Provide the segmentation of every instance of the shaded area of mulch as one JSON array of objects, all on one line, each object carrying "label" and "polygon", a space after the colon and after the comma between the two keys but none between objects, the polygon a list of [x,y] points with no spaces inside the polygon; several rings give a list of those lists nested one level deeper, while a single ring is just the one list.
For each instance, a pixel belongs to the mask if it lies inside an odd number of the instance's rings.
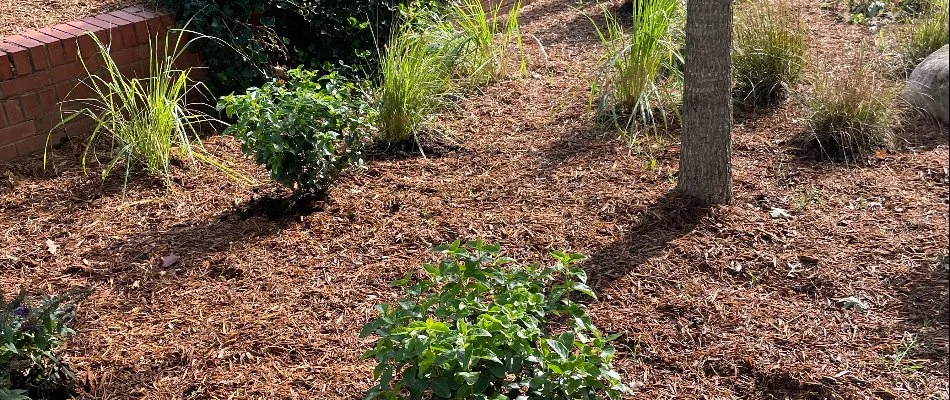
[{"label": "shaded area of mulch", "polygon": [[[206,167],[185,165],[167,191],[156,181],[135,176],[124,193],[119,178],[103,183],[81,174],[75,143],[57,151],[47,171],[38,156],[0,166],[0,288],[7,292],[22,284],[40,292],[93,284],[97,291],[81,306],[76,336],[66,349],[88,395],[95,398],[248,398],[357,399],[371,384],[372,362],[358,360],[371,341],[358,339],[359,327],[372,316],[372,305],[396,299],[389,282],[433,259],[431,246],[458,238],[482,238],[503,243],[508,255],[527,261],[546,260],[550,250],[565,249],[590,255],[584,265],[600,298],[589,305],[595,322],[607,332],[621,332],[617,365],[625,379],[639,387],[637,398],[770,398],[781,399],[924,398],[948,391],[948,272],[936,260],[948,247],[948,130],[912,113],[905,119],[903,148],[861,167],[815,162],[791,149],[789,138],[804,128],[797,100],[742,118],[735,131],[736,205],[696,210],[671,197],[679,151],[675,135],[653,151],[655,166],[610,135],[591,130],[586,79],[598,57],[595,32],[572,0],[538,0],[524,10],[525,32],[544,43],[544,55],[533,39],[526,41],[532,74],[524,79],[500,82],[468,97],[458,112],[439,121],[463,146],[435,157],[379,157],[364,170],[347,175],[311,213],[266,214],[287,191],[266,185],[267,174],[242,160],[238,145],[226,137],[211,138],[206,146],[263,184],[247,188]],[[803,4],[817,55],[842,58],[848,43],[874,40],[859,27],[836,24],[834,14]],[[837,298],[860,297],[870,307],[864,312],[842,309]],[[775,206],[789,211],[790,219],[772,219],[768,213]],[[162,256],[180,256],[178,263],[162,268]],[[48,238],[60,246],[55,256],[43,246]],[[581,9],[596,18],[600,9],[590,4]]]}]

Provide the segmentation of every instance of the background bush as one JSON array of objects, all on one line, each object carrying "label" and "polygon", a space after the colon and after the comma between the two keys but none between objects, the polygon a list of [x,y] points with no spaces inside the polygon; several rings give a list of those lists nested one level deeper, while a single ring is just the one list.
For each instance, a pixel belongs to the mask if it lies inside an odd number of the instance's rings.
[{"label": "background bush", "polygon": [[70,381],[74,376],[72,371],[56,353],[67,337],[75,332],[67,325],[74,315],[74,303],[85,297],[89,292],[78,290],[70,291],[55,297],[46,297],[38,302],[32,301],[23,290],[16,297],[9,299],[0,293],[0,367],[0,398],[7,399],[44,398],[62,397],[67,392]]},{"label": "background bush", "polygon": [[200,48],[211,75],[208,84],[215,93],[223,94],[261,84],[274,76],[272,65],[304,65],[312,68],[319,66],[325,61],[340,62],[349,65],[375,64],[375,56],[379,54],[377,40],[383,43],[391,31],[394,19],[398,14],[398,5],[410,0],[158,0],[181,21],[189,21],[191,30],[222,39],[227,43],[211,43]]},{"label": "background bush", "polygon": [[921,61],[932,53],[950,42],[950,0],[935,0],[929,5],[927,13],[908,21],[909,25],[900,41],[901,61],[905,70],[912,70]]},{"label": "background bush", "polygon": [[572,300],[577,295],[595,296],[586,283],[586,273],[573,264],[584,257],[574,254],[554,253],[557,262],[552,266],[517,265],[510,259],[499,256],[499,247],[477,242],[462,245],[457,241],[450,245],[437,247],[444,257],[440,264],[424,265],[426,276],[418,283],[410,284],[410,275],[395,283],[406,291],[395,307],[385,304],[376,307],[380,317],[363,326],[361,337],[376,334],[379,338],[374,347],[363,355],[377,360],[374,376],[378,383],[368,393],[367,399],[442,398],[465,399],[541,399],[562,400],[585,399],[619,399],[630,392],[610,365],[614,356],[613,337],[604,337],[590,321],[585,307]]},{"label": "background bush", "polygon": [[768,105],[786,97],[791,86],[800,80],[807,52],[806,32],[798,14],[782,1],[771,3],[767,0],[756,0],[738,5],[734,27],[734,40],[732,57],[735,82],[734,95],[741,104],[752,105]]},{"label": "background bush", "polygon": [[373,122],[374,114],[357,86],[340,78],[335,72],[322,75],[318,72],[298,68],[288,72],[289,80],[275,79],[259,88],[251,87],[245,94],[224,96],[217,107],[236,120],[226,131],[240,140],[244,152],[269,169],[274,180],[293,188],[300,194],[311,194],[324,192],[344,169],[361,162],[361,147]]}]

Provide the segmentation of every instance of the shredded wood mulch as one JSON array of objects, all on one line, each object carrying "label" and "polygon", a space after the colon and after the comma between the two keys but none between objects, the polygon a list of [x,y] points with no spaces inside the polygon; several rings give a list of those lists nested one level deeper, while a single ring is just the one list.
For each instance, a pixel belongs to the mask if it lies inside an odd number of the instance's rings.
[{"label": "shredded wood mulch", "polygon": [[18,34],[33,29],[37,29],[101,14],[134,4],[139,2],[134,0],[0,0],[0,38],[5,36]]},{"label": "shredded wood mulch", "polygon": [[[121,176],[103,182],[80,171],[77,142],[56,150],[45,172],[39,155],[0,166],[0,289],[7,293],[23,285],[33,292],[56,292],[72,286],[94,286],[96,291],[81,306],[66,353],[79,378],[83,397],[117,399],[190,399],[221,398],[358,399],[371,384],[373,362],[358,359],[373,341],[358,339],[359,327],[373,316],[372,305],[397,298],[389,282],[435,258],[429,248],[461,237],[501,242],[509,255],[525,261],[546,261],[548,253],[559,248],[590,255],[584,265],[600,298],[589,305],[594,320],[606,332],[621,332],[617,368],[639,390],[635,398],[892,399],[946,398],[948,390],[948,269],[937,261],[948,249],[948,130],[908,111],[899,130],[906,141],[898,151],[879,155],[865,165],[846,165],[810,160],[792,147],[790,139],[805,129],[801,103],[796,97],[773,109],[737,115],[735,134],[735,205],[702,210],[687,209],[670,193],[674,186],[678,151],[677,133],[656,140],[648,155],[632,151],[612,134],[593,131],[587,104],[589,79],[599,56],[596,35],[584,12],[597,18],[599,7],[567,0],[536,0],[522,14],[531,76],[497,83],[467,97],[458,110],[441,117],[434,127],[457,138],[462,148],[422,157],[374,159],[364,171],[346,175],[310,213],[268,213],[287,192],[269,185],[266,173],[242,158],[238,144],[224,136],[208,139],[207,148],[263,183],[247,188],[208,167],[182,165],[168,190],[159,181],[135,176],[123,194]],[[833,13],[800,1],[818,58],[840,61],[876,37],[863,28],[839,23]],[[788,210],[788,218],[770,216],[774,207]],[[47,239],[59,246],[52,255]]]}]

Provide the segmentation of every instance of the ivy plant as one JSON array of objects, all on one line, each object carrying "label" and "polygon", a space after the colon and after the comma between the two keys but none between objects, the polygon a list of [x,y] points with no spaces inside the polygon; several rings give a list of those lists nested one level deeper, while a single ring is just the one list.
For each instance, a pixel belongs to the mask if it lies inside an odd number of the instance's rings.
[{"label": "ivy plant", "polygon": [[318,71],[298,68],[288,72],[288,80],[275,79],[259,88],[249,88],[245,94],[224,96],[219,103],[217,108],[236,120],[226,131],[240,140],[244,152],[269,169],[274,180],[293,188],[300,194],[316,194],[324,192],[344,169],[362,163],[361,148],[373,118],[372,109],[357,85],[341,78],[335,73],[322,74]]},{"label": "ivy plant", "polygon": [[521,265],[501,255],[499,246],[476,241],[463,245],[457,242],[435,248],[445,256],[440,263],[424,265],[425,277],[413,284],[411,274],[393,283],[405,291],[396,305],[382,304],[375,307],[379,316],[362,327],[361,336],[377,335],[375,346],[364,354],[364,358],[373,358],[378,362],[373,374],[377,384],[368,391],[367,399],[534,399],[568,400],[579,399],[618,399],[631,392],[611,366],[615,351],[610,343],[619,335],[604,336],[591,322],[585,306],[572,300],[579,295],[595,298],[593,291],[586,285],[586,273],[575,264],[584,257],[556,251],[553,265]]}]

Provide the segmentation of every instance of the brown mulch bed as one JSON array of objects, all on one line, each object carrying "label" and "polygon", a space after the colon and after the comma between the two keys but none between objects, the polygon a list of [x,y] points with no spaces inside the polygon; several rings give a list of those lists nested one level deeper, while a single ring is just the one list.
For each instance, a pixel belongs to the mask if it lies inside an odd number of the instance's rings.
[{"label": "brown mulch bed", "polygon": [[[73,286],[95,286],[95,293],[82,304],[67,354],[90,398],[170,399],[231,398],[358,399],[371,384],[372,363],[358,358],[372,341],[358,339],[358,330],[372,315],[372,305],[396,299],[389,282],[433,259],[431,246],[459,238],[481,238],[502,243],[509,255],[526,261],[545,260],[551,250],[564,249],[590,255],[584,265],[601,300],[590,305],[593,320],[607,332],[621,332],[617,368],[639,391],[636,398],[914,399],[946,397],[948,389],[948,272],[935,261],[948,248],[948,130],[909,112],[900,130],[907,141],[899,150],[858,166],[809,160],[791,147],[789,139],[804,129],[801,105],[794,99],[775,109],[737,116],[735,135],[735,205],[687,212],[670,196],[677,166],[678,140],[654,150],[655,167],[614,137],[591,130],[587,88],[599,51],[594,30],[572,0],[536,0],[523,11],[524,31],[544,43],[545,55],[528,39],[531,77],[494,84],[464,101],[458,111],[442,117],[437,126],[458,138],[463,148],[427,158],[379,159],[335,184],[329,199],[307,215],[267,216],[271,196],[287,193],[267,185],[267,174],[243,161],[237,144],[223,136],[208,140],[208,147],[263,183],[247,188],[204,166],[179,170],[170,190],[152,180],[134,176],[124,194],[120,177],[104,183],[81,172],[75,146],[58,150],[45,173],[39,156],[0,166],[0,289],[7,292],[22,286],[49,293]],[[875,39],[861,27],[838,24],[833,13],[799,1],[816,48],[824,60],[845,58],[850,49]],[[843,309],[837,299],[855,296],[869,304],[865,312]],[[769,217],[773,206],[789,210],[789,220]],[[181,256],[179,263],[162,269],[161,256]],[[60,246],[54,255],[45,248],[48,238]],[[598,16],[596,4],[581,9]]]},{"label": "brown mulch bed", "polygon": [[132,0],[0,0],[0,38],[9,35],[13,35],[33,29],[37,29],[101,14],[125,7],[140,2]]}]

